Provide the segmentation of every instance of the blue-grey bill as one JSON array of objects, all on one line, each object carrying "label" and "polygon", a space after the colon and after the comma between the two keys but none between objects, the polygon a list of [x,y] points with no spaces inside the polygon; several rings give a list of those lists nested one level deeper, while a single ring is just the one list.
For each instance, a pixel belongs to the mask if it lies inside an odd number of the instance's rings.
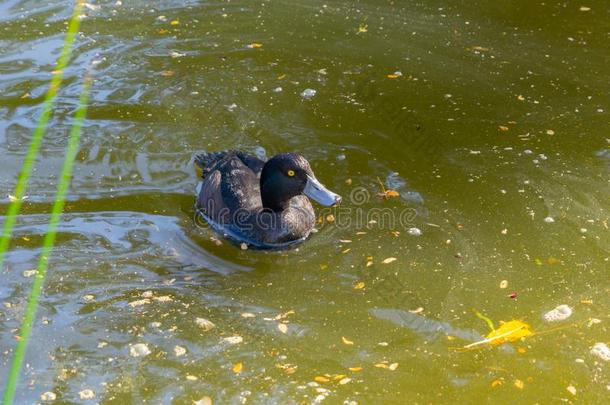
[{"label": "blue-grey bill", "polygon": [[320,204],[326,206],[331,206],[339,204],[342,198],[337,194],[329,190],[323,185],[314,177],[310,176],[307,176],[307,182],[303,194],[312,199],[316,201]]}]

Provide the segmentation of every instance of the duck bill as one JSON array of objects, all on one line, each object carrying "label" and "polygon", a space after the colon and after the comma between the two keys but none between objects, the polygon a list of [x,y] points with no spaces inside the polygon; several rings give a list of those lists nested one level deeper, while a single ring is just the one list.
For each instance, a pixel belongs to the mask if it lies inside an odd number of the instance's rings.
[{"label": "duck bill", "polygon": [[313,176],[307,176],[307,182],[303,192],[303,194],[312,199],[316,201],[320,204],[326,206],[333,206],[339,204],[341,201],[341,197],[329,190],[323,185]]}]

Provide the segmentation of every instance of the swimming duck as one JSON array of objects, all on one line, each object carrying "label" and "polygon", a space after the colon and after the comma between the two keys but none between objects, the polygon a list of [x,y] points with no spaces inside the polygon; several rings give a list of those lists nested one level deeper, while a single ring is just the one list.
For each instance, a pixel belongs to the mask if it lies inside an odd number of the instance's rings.
[{"label": "swimming duck", "polygon": [[341,197],[324,187],[316,178],[307,160],[298,153],[281,153],[265,161],[239,151],[224,151],[226,152],[205,153],[195,156],[195,163],[202,178],[196,189],[196,212],[217,231],[235,241],[260,249],[271,249],[284,248],[301,242],[309,236],[315,225],[315,214],[309,198],[325,206],[333,206],[341,203]]}]

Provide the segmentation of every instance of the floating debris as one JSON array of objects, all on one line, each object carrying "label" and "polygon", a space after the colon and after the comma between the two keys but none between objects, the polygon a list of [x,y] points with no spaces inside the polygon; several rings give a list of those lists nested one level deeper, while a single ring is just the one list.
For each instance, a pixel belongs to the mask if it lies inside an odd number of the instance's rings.
[{"label": "floating debris", "polygon": [[288,325],[287,325],[283,323],[279,323],[277,326],[277,329],[284,334],[287,334],[288,330]]},{"label": "floating debris", "polygon": [[149,355],[151,352],[147,345],[143,343],[139,343],[130,346],[130,355],[133,357],[143,357]]},{"label": "floating debris", "polygon": [[95,396],[95,394],[93,390],[90,389],[86,389],[81,391],[80,390],[79,395],[80,399],[85,400],[89,399],[93,399]]},{"label": "floating debris", "polygon": [[195,323],[205,331],[209,331],[215,328],[215,324],[212,322],[204,318],[195,318]]},{"label": "floating debris", "polygon": [[42,393],[40,397],[41,401],[48,402],[54,401],[57,399],[57,395],[53,392],[49,391]]},{"label": "floating debris", "polygon": [[543,319],[548,322],[562,321],[569,318],[572,314],[572,310],[569,306],[564,304],[565,305],[560,305],[553,309],[554,310],[549,311],[543,315]]},{"label": "floating debris", "polygon": [[412,236],[420,236],[422,235],[422,231],[418,228],[416,227],[412,227],[407,230],[407,233]]},{"label": "floating debris", "polygon": [[301,97],[306,98],[304,99],[309,99],[315,96],[317,92],[315,89],[307,88],[300,93]]},{"label": "floating debris", "polygon": [[597,342],[599,343],[595,343],[590,352],[593,355],[604,361],[610,361],[610,349],[606,344],[602,342]]},{"label": "floating debris", "polygon": [[186,348],[182,347],[183,346],[176,345],[174,348],[174,352],[177,357],[183,356],[187,352]]},{"label": "floating debris", "polygon": [[385,259],[381,262],[384,264],[388,264],[393,262],[397,260],[395,257],[389,257]]},{"label": "floating debris", "polygon": [[243,338],[240,336],[236,335],[234,336],[223,338],[223,341],[230,344],[238,344],[242,342],[243,342]]},{"label": "floating debris", "polygon": [[544,222],[549,223],[554,223],[555,221],[553,217],[548,216],[544,218]]}]

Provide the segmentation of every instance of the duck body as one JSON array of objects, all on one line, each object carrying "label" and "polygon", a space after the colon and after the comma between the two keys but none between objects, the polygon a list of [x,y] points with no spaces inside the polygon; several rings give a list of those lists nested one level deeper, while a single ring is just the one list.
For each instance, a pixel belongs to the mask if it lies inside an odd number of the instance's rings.
[{"label": "duck body", "polygon": [[218,232],[235,241],[260,249],[281,249],[301,242],[309,236],[315,225],[315,212],[306,194],[326,205],[334,205],[340,202],[341,198],[328,190],[317,181],[306,159],[297,153],[284,153],[275,156],[267,162],[239,151],[227,151],[201,154],[195,157],[195,163],[202,171],[202,179],[197,188],[196,195],[196,212]]}]

